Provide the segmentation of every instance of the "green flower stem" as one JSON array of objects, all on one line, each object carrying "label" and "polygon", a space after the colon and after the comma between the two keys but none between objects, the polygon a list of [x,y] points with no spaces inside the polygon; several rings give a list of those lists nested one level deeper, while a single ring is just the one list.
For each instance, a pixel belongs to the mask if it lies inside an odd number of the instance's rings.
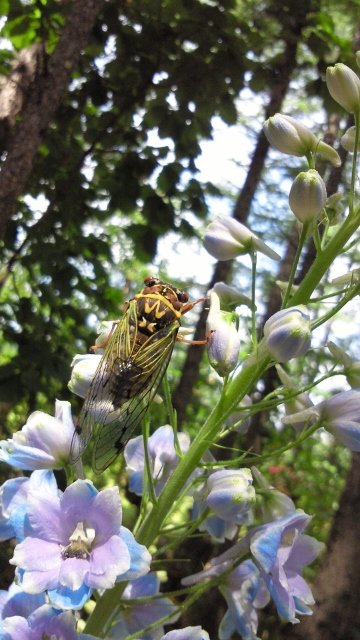
[{"label": "green flower stem", "polygon": [[354,113],[355,121],[355,128],[356,126],[355,135],[355,141],[353,158],[352,163],[352,168],[351,183],[349,195],[349,210],[351,215],[354,208],[354,202],[355,188],[357,177],[357,164],[358,150],[360,135],[360,108]]},{"label": "green flower stem", "polygon": [[198,433],[188,451],[183,457],[169,479],[158,499],[157,503],[152,510],[145,518],[139,529],[137,537],[138,542],[149,546],[154,542],[167,515],[173,507],[183,487],[190,475],[200,463],[202,457],[211,444],[215,442],[221,426],[230,413],[237,407],[242,398],[250,391],[256,381],[266,369],[270,361],[269,357],[263,357],[243,368],[241,372],[229,382],[219,401]]},{"label": "green flower stem", "polygon": [[360,293],[360,284],[358,286],[348,290],[344,296],[330,311],[319,318],[312,323],[311,324],[311,329],[313,330],[336,315],[346,304]]},{"label": "green flower stem", "polygon": [[252,343],[254,349],[257,344],[256,318],[256,273],[257,255],[256,251],[252,250],[251,253],[251,261],[252,265],[251,280],[251,298],[252,302],[251,313],[251,329]]},{"label": "green flower stem", "polygon": [[[308,234],[309,224],[308,222],[303,224],[301,233],[295,256],[292,265],[287,288],[284,297],[283,301],[282,308],[286,307],[288,302],[292,295],[292,289],[299,261],[302,251],[304,245]],[[291,301],[293,305],[293,300],[291,300]]]},{"label": "green flower stem", "polygon": [[94,635],[100,638],[106,633],[114,616],[116,615],[117,609],[124,590],[127,584],[126,582],[116,584],[114,588],[106,591],[99,600],[95,608],[87,621],[84,631],[85,633]]},{"label": "green flower stem", "polygon": [[305,304],[308,302],[313,292],[323,276],[326,272],[334,260],[342,251],[348,241],[360,225],[360,209],[357,209],[354,214],[349,216],[337,232],[329,242],[323,251],[317,255],[312,265],[304,278],[298,288],[294,293],[291,299],[291,305]]}]

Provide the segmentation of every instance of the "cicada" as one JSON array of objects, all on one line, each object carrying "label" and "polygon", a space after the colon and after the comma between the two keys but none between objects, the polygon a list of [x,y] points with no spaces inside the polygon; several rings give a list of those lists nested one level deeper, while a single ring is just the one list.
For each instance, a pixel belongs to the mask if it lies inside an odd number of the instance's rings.
[{"label": "cicada", "polygon": [[70,459],[74,462],[82,455],[90,440],[94,440],[93,457],[93,469],[98,474],[106,469],[123,449],[134,431],[141,421],[157,391],[169,363],[180,325],[182,316],[204,298],[189,303],[189,293],[151,276],[144,279],[144,289],[126,304],[124,315],[114,325],[84,402],[71,447]]}]

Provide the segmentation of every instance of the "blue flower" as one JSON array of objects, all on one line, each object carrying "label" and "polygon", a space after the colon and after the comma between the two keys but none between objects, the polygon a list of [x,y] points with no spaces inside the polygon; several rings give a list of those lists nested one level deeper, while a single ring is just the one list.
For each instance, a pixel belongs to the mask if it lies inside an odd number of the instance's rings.
[{"label": "blue flower", "polygon": [[64,493],[55,490],[44,495],[31,491],[28,495],[27,515],[29,528],[23,541],[15,547],[13,558],[10,562],[18,567],[18,579],[24,591],[34,594],[47,591],[51,601],[55,606],[65,609],[74,608],[81,608],[91,595],[94,589],[107,589],[113,587],[117,579],[132,579],[148,573],[151,557],[146,548],[136,542],[130,531],[121,526],[121,505],[118,489],[114,487],[98,492],[90,481],[78,480],[67,488]]},{"label": "blue flower", "polygon": [[160,640],[209,640],[209,636],[207,632],[203,630],[200,626],[194,627],[190,626],[185,628],[171,631],[162,636]]},{"label": "blue flower", "polygon": [[258,618],[257,609],[263,608],[269,602],[270,596],[259,571],[251,559],[243,562],[230,573],[226,577],[220,588],[220,590],[227,602],[228,608],[219,626],[219,640],[229,640],[235,632],[241,635],[242,640],[257,640],[256,634],[258,626]]},{"label": "blue flower", "polygon": [[22,477],[8,480],[0,487],[0,539],[5,540],[15,537],[19,541],[23,539],[25,535],[25,529],[28,525],[27,518],[28,495],[30,491],[36,492],[40,495],[43,495],[49,491],[50,493],[57,490],[56,481],[53,472],[46,470],[39,470],[32,473],[30,478]]},{"label": "blue flower", "polygon": [[320,426],[324,428],[328,431],[340,442],[352,451],[360,451],[360,391],[352,389],[347,391],[341,392],[321,402],[316,405],[285,417],[282,422],[296,426],[299,423],[306,423],[311,424],[318,421]]},{"label": "blue flower", "polygon": [[57,400],[55,404],[55,418],[41,411],[36,411],[30,415],[27,422],[19,432],[15,433],[11,439],[0,441],[0,461],[20,469],[28,470],[62,468],[69,460],[70,448],[75,429],[72,419],[70,403]]},{"label": "blue flower", "polygon": [[[158,495],[161,491],[178,462],[178,455],[175,448],[173,428],[169,425],[165,425],[157,429],[148,439],[148,453],[156,495]],[[124,451],[124,456],[126,463],[126,467],[129,474],[129,490],[138,495],[142,495],[145,463],[144,442],[142,435],[130,440],[127,444]],[[180,432],[177,435],[181,452],[185,453],[189,447],[190,439],[188,435]]]},{"label": "blue flower", "polygon": [[210,509],[211,513],[200,525],[200,530],[206,530],[210,535],[218,540],[230,539],[234,537],[239,525],[248,524],[252,521],[252,505],[255,500],[255,491],[252,485],[252,477],[249,469],[235,470],[229,470],[223,469],[210,474],[206,481],[194,494],[193,518],[198,518],[206,509]]},{"label": "blue flower", "polygon": [[250,549],[262,576],[280,615],[289,622],[295,623],[299,621],[295,614],[312,614],[310,606],[315,603],[310,589],[302,575],[303,568],[317,557],[324,545],[320,542],[309,536],[302,533],[312,518],[299,509],[277,520],[259,527],[251,534]]},{"label": "blue flower", "polygon": [[43,605],[31,613],[28,618],[17,615],[7,618],[3,621],[1,639],[4,640],[40,640],[44,638],[63,638],[67,640],[96,640],[95,637],[88,634],[78,634],[75,629],[76,621],[74,615],[69,611],[66,612],[56,609],[49,605]]},{"label": "blue flower", "polygon": [[[174,623],[180,615],[178,608],[173,604],[169,598],[163,597],[151,598],[159,593],[159,580],[155,574],[149,574],[135,580],[127,585],[122,597],[125,601],[130,600],[135,601],[125,606],[120,615],[118,620],[111,629],[108,637],[117,640],[125,640],[130,635],[135,634],[150,625],[163,618],[167,617],[166,624]],[[164,632],[163,623],[157,625],[149,631],[140,633],[142,640],[159,640]],[[148,598],[148,600],[136,602],[136,598]]]},{"label": "blue flower", "polygon": [[45,604],[45,594],[40,594],[32,595],[24,592],[19,586],[14,583],[12,583],[7,591],[5,590],[0,590],[0,630],[2,630],[2,621],[9,617],[18,616],[26,618],[36,609]]},{"label": "blue flower", "polygon": [[[310,605],[314,604],[311,591],[302,576],[302,571],[304,567],[315,559],[324,545],[313,538],[302,533],[312,518],[300,510],[288,514],[281,518],[250,530],[246,536],[218,557],[212,559],[207,569],[181,580],[184,585],[196,584],[214,576],[220,576],[238,562],[240,558],[250,551],[253,557],[253,561],[275,604],[280,615],[286,620],[293,623],[298,622],[295,614],[311,614]],[[226,586],[226,576],[223,582]]]}]

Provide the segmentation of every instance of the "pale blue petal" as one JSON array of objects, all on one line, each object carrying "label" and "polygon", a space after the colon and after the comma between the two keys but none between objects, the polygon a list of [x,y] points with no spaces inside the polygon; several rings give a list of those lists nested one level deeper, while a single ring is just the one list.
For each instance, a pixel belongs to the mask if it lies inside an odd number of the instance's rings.
[{"label": "pale blue petal", "polygon": [[119,580],[132,580],[148,573],[150,569],[151,555],[145,546],[137,543],[132,533],[127,528],[122,526],[120,532],[121,537],[125,542],[129,550],[131,563],[128,571],[124,575],[119,576]]}]

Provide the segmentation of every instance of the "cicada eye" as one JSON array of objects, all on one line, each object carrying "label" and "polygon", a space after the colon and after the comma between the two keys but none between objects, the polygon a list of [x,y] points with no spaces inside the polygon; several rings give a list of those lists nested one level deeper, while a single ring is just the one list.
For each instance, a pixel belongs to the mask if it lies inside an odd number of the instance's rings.
[{"label": "cicada eye", "polygon": [[144,283],[146,287],[151,287],[160,283],[160,280],[157,278],[153,276],[149,276],[144,279]]},{"label": "cicada eye", "polygon": [[183,291],[177,290],[177,297],[179,301],[179,302],[184,303],[188,302],[189,298],[189,294],[187,292]]}]

